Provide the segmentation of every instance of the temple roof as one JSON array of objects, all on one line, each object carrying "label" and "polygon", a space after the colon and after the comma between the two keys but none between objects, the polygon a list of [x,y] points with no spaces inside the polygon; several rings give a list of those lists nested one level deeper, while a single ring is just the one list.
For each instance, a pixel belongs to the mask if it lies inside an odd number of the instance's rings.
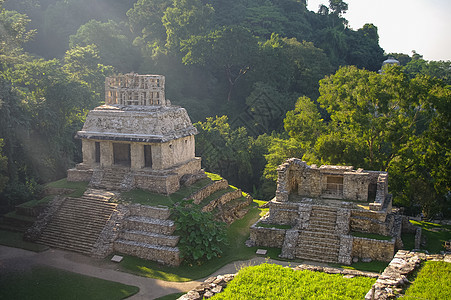
[{"label": "temple roof", "polygon": [[76,137],[86,139],[122,141],[156,143],[163,143],[180,138],[197,134],[197,129],[193,126],[189,117],[185,109],[177,106],[134,106],[112,105],[102,105],[89,112],[82,130],[77,132]]}]

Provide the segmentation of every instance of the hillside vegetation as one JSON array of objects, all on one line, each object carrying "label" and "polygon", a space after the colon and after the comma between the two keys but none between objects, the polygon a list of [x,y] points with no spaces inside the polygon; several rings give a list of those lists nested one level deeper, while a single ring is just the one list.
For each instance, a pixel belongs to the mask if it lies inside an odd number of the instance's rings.
[{"label": "hillside vegetation", "polygon": [[235,0],[0,0],[0,212],[6,212],[22,202],[40,198],[41,184],[65,177],[67,169],[82,160],[80,141],[74,139],[75,131],[80,130],[89,110],[103,103],[105,77],[117,73],[162,74],[166,76],[166,96],[175,104],[186,108],[199,131],[196,144],[196,155],[201,156],[205,170],[220,174],[232,184],[260,199],[272,199],[275,188],[275,167],[288,157],[299,157],[311,164],[342,164],[390,172],[390,188],[394,195],[395,203],[406,207],[409,213],[430,216],[449,216],[450,164],[450,62],[425,61],[416,51],[411,55],[393,53],[403,65],[377,73],[387,55],[379,45],[378,24],[366,24],[360,29],[350,29],[345,18],[348,6],[343,0],[331,0],[316,12],[308,11],[305,0]]}]

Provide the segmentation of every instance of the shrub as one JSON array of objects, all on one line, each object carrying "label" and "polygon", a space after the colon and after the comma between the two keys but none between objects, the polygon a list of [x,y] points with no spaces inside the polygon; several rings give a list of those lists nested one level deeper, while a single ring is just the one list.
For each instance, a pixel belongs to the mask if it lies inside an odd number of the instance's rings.
[{"label": "shrub", "polygon": [[194,204],[192,200],[187,200],[173,206],[173,215],[177,228],[177,234],[181,236],[178,246],[180,250],[182,258],[188,263],[194,263],[201,264],[206,261],[219,256],[222,252],[222,246],[227,243],[226,234],[226,223],[215,221],[211,212],[202,212],[200,205]]}]

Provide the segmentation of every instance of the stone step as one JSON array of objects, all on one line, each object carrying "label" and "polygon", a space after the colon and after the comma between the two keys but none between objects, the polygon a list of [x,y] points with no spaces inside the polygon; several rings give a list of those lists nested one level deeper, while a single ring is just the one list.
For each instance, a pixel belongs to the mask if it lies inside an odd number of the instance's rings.
[{"label": "stone step", "polygon": [[115,195],[112,193],[92,189],[86,191],[82,198],[67,197],[46,227],[37,242],[50,246],[86,254],[90,253],[99,236],[117,205],[113,203],[107,202]]},{"label": "stone step", "polygon": [[120,233],[119,237],[120,239],[134,241],[144,243],[164,246],[175,247],[177,244],[180,238],[179,236],[167,235],[160,234],[149,232],[134,230],[125,230]]},{"label": "stone step", "polygon": [[49,224],[44,232],[48,230],[52,230],[61,231],[65,230],[72,231],[101,231],[106,223],[106,221],[104,222],[96,222],[80,224],[74,224],[73,220],[69,221],[66,221],[56,220],[54,221],[53,222]]},{"label": "stone step", "polygon": [[296,254],[296,258],[307,260],[308,260],[331,263],[337,263],[338,261],[338,255],[331,255],[323,253],[311,253],[307,252],[302,249],[301,251],[297,251]]},{"label": "stone step", "polygon": [[321,231],[323,232],[318,231],[302,230],[300,234],[300,238],[306,239],[307,238],[314,237],[318,238],[335,239],[337,238],[337,234],[336,236],[335,232],[329,232]]},{"label": "stone step", "polygon": [[50,247],[62,249],[84,254],[89,254],[92,250],[93,246],[91,245],[84,245],[76,244],[72,242],[67,242],[63,241],[59,242],[54,240],[55,239],[50,239],[44,241],[40,240],[36,242]]},{"label": "stone step", "polygon": [[326,247],[337,248],[338,250],[338,246],[339,240],[323,239],[313,238],[309,238],[311,239],[306,239],[300,240],[299,239],[298,244],[304,246],[302,247],[309,246],[315,246]]},{"label": "stone step", "polygon": [[56,243],[70,243],[76,245],[81,245],[92,246],[95,242],[97,240],[97,236],[87,235],[77,235],[77,233],[76,232],[70,233],[67,232],[63,233],[60,232],[58,236],[56,238],[54,235],[46,234],[42,235],[40,239],[40,241],[52,241]]},{"label": "stone step", "polygon": [[161,246],[138,242],[126,240],[119,239],[114,242],[114,250],[117,252],[134,256],[148,260],[156,261],[165,265],[178,266],[181,262],[179,249],[177,247],[173,247]]},{"label": "stone step", "polygon": [[169,208],[164,206],[149,206],[143,205],[136,204],[132,205],[129,205],[130,213],[133,216],[139,216],[165,220],[169,219],[171,212]]},{"label": "stone step", "polygon": [[317,211],[332,212],[337,213],[337,209],[333,207],[329,206],[312,206],[312,211]]},{"label": "stone step", "polygon": [[327,232],[334,233],[336,229],[336,228],[335,224],[331,225],[323,226],[325,225],[318,225],[309,223],[308,230],[322,232]]},{"label": "stone step", "polygon": [[176,227],[174,221],[170,220],[164,220],[145,217],[139,216],[131,216],[126,219],[124,223],[124,227],[125,229],[151,232],[160,234],[171,235],[175,231]]}]

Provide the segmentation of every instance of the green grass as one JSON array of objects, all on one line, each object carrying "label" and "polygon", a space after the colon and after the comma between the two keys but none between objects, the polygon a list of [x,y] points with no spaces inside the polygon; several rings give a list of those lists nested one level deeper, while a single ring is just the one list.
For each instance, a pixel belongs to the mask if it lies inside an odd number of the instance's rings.
[{"label": "green grass", "polygon": [[123,299],[135,294],[139,291],[138,287],[126,285],[118,283],[95,278],[47,267],[34,267],[29,270],[21,272],[12,272],[5,276],[0,276],[0,290],[2,299],[96,299],[107,299],[111,300],[118,299]]},{"label": "green grass", "polygon": [[19,232],[14,232],[2,230],[0,230],[0,244],[3,245],[11,247],[24,249],[37,252],[41,252],[46,250],[49,248],[46,246],[42,245],[24,241],[23,238],[23,233]]},{"label": "green grass", "polygon": [[[260,208],[260,217],[264,216],[265,214],[269,212],[269,208]],[[267,201],[259,200],[255,200],[253,201],[259,205],[259,206],[263,205],[267,203]]]},{"label": "green grass", "polygon": [[20,207],[29,208],[49,203],[54,197],[55,196],[50,195],[38,200],[34,200],[28,201],[17,206]]},{"label": "green grass", "polygon": [[66,177],[63,179],[49,183],[46,185],[47,187],[60,188],[72,189],[75,190],[66,196],[68,196],[77,198],[82,196],[85,191],[86,191],[88,184],[88,182],[68,182]]},{"label": "green grass", "polygon": [[333,267],[339,268],[356,270],[372,272],[378,273],[382,273],[387,266],[388,266],[389,262],[378,261],[364,262],[358,261],[360,262],[353,263],[350,265],[345,265],[330,263],[329,265]]},{"label": "green grass", "polygon": [[273,224],[269,224],[260,222],[256,225],[259,227],[268,228],[285,229],[290,229],[293,227],[290,225],[285,225]]},{"label": "green grass", "polygon": [[422,234],[426,236],[426,241],[427,239],[425,250],[431,253],[438,253],[444,250],[444,242],[451,239],[451,226],[422,221],[421,222],[410,220],[413,225],[422,227]]},{"label": "green grass", "polygon": [[353,232],[350,234],[355,237],[368,238],[368,239],[383,240],[391,240],[392,238],[391,236],[387,236],[371,233]]},{"label": "green grass", "polygon": [[212,182],[208,177],[204,179],[200,180],[189,186],[185,186],[181,187],[178,191],[174,193],[169,195],[165,195],[137,189],[121,193],[120,197],[120,201],[131,203],[137,203],[145,205],[157,205],[170,206],[181,201],[183,198],[187,197],[194,192],[206,186]]},{"label": "green grass", "polygon": [[[225,265],[234,261],[241,260],[245,260],[254,257],[257,247],[246,247],[244,243],[249,238],[249,227],[259,219],[259,210],[255,202],[246,216],[236,221],[228,227],[227,234],[229,244],[223,248],[223,252],[220,258],[215,258],[199,266],[183,264],[178,268],[163,266],[153,262],[126,255],[120,264],[120,266],[123,270],[137,275],[158,279],[169,281],[184,282],[198,279],[206,277]],[[280,249],[269,249],[274,256],[280,254]]]},{"label": "green grass", "polygon": [[36,218],[34,217],[17,214],[17,212],[16,211],[12,211],[8,213],[3,216],[14,219],[16,219],[16,220],[25,222],[32,223],[34,222]]},{"label": "green grass", "polygon": [[209,179],[210,178],[213,181],[218,181],[223,179],[220,175],[212,173],[206,172],[205,173]]},{"label": "green grass", "polygon": [[403,299],[423,299],[434,300],[449,299],[451,294],[451,286],[449,283],[451,276],[451,263],[440,261],[427,261],[424,265],[417,275],[417,276],[413,283],[407,290]]},{"label": "green grass", "polygon": [[413,233],[405,233],[401,236],[403,244],[403,249],[406,250],[411,250],[415,248],[415,234]]},{"label": "green grass", "polygon": [[363,299],[366,294],[376,280],[377,279],[364,277],[345,278],[339,274],[327,274],[319,272],[314,272],[306,270],[302,271],[295,271],[290,268],[285,268],[279,265],[263,264],[262,265],[243,268],[239,272],[235,279],[230,282],[224,292],[218,294],[210,299],[318,299]]},{"label": "green grass", "polygon": [[174,293],[172,294],[167,295],[154,299],[157,300],[175,300],[179,298],[180,297],[186,293]]}]

